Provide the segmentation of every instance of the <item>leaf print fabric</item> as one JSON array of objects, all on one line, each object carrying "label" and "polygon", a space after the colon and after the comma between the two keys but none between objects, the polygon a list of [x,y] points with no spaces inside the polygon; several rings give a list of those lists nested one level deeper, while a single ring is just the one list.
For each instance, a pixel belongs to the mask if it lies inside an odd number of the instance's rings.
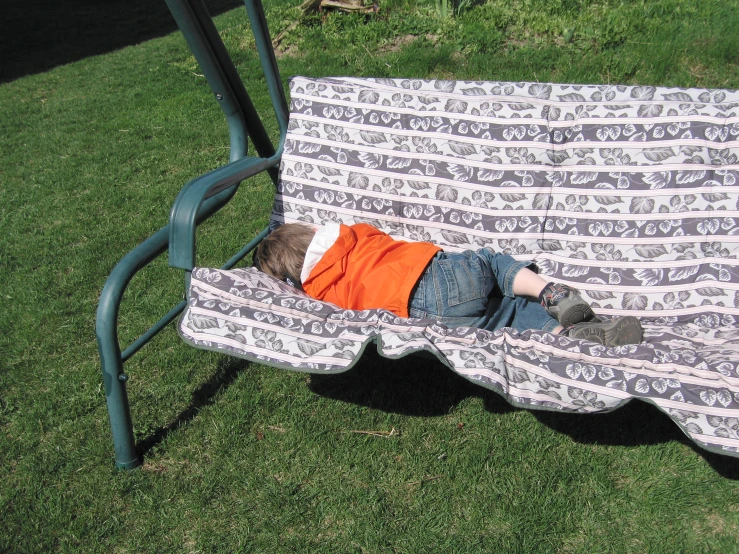
[{"label": "leaf print fabric", "polygon": [[354,313],[314,300],[252,269],[226,271],[198,268],[193,274],[188,307],[180,323],[180,334],[191,344],[298,371],[337,372],[349,369],[369,341],[375,341],[382,356],[397,357],[421,350],[429,351],[462,376],[499,393],[516,406],[591,413],[615,408],[634,398],[647,399],[669,415],[694,442],[709,450],[739,456],[739,146],[739,93],[730,91],[628,86],[298,77],[291,80],[291,115],[271,225],[287,222],[368,222],[401,239],[432,241],[450,251],[485,247],[536,263],[541,274],[578,288],[601,316],[639,315],[647,334],[643,344],[611,348],[534,331],[448,329],[434,321],[402,319],[380,309]]}]

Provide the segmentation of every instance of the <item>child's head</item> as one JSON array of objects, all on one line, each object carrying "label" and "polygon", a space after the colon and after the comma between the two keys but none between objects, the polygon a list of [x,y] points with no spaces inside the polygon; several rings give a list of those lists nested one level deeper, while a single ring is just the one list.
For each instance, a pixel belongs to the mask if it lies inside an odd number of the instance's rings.
[{"label": "child's head", "polygon": [[261,271],[297,287],[301,285],[300,277],[307,250],[315,234],[315,229],[307,225],[301,224],[284,224],[268,235],[259,245],[254,256],[254,266]]}]

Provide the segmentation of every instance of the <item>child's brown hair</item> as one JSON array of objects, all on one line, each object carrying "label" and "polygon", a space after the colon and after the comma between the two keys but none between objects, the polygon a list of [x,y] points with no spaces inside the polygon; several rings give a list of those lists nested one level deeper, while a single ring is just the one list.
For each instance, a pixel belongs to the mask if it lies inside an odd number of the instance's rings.
[{"label": "child's brown hair", "polygon": [[315,228],[302,224],[283,224],[267,236],[259,245],[254,256],[254,266],[261,271],[297,287],[301,285],[300,277],[307,250],[315,234]]}]

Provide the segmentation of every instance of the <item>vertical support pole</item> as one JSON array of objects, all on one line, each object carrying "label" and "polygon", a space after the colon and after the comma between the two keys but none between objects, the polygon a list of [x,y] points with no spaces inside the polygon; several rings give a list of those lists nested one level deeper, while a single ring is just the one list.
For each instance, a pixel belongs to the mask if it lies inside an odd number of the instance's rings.
[{"label": "vertical support pole", "polygon": [[235,161],[247,155],[247,128],[243,110],[234,88],[234,84],[228,70],[223,63],[228,57],[219,35],[201,0],[165,0],[190,49],[195,57],[225,116],[228,124],[231,142],[230,161]]},{"label": "vertical support pole", "polygon": [[132,422],[126,388],[127,377],[123,370],[123,362],[117,332],[118,313],[124,292],[129,282],[138,271],[166,250],[168,239],[168,228],[165,227],[153,235],[139,246],[127,254],[115,267],[108,278],[101,294],[98,306],[96,321],[96,332],[106,399],[114,445],[116,467],[123,469],[132,469],[141,465],[141,460],[136,451]]},{"label": "vertical support pole", "polygon": [[245,0],[246,7],[260,60],[279,128],[279,142],[277,148],[278,153],[282,152],[288,124],[289,112],[285,95],[274,52],[264,11],[261,0]]},{"label": "vertical support pole", "polygon": [[[121,469],[133,469],[141,465],[141,461],[136,451],[131,417],[125,383],[127,377],[124,371],[119,348],[104,348],[103,343],[99,341],[99,346],[107,406],[113,438],[115,453],[115,465]],[[117,339],[107,341],[106,346],[117,345]]]}]

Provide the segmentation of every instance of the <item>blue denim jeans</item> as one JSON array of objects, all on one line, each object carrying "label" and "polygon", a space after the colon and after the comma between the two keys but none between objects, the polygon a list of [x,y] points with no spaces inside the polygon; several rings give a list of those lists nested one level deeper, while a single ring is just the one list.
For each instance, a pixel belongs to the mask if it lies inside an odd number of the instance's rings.
[{"label": "blue denim jeans", "polygon": [[504,327],[511,327],[519,331],[532,329],[551,331],[559,325],[558,321],[550,316],[536,299],[515,296],[513,292],[513,282],[520,269],[534,265],[529,262],[520,262],[505,254],[495,253],[486,248],[475,251],[465,251],[460,253],[440,252],[432,259],[413,290],[409,304],[410,317],[435,319],[450,327],[463,326],[494,330]]}]

